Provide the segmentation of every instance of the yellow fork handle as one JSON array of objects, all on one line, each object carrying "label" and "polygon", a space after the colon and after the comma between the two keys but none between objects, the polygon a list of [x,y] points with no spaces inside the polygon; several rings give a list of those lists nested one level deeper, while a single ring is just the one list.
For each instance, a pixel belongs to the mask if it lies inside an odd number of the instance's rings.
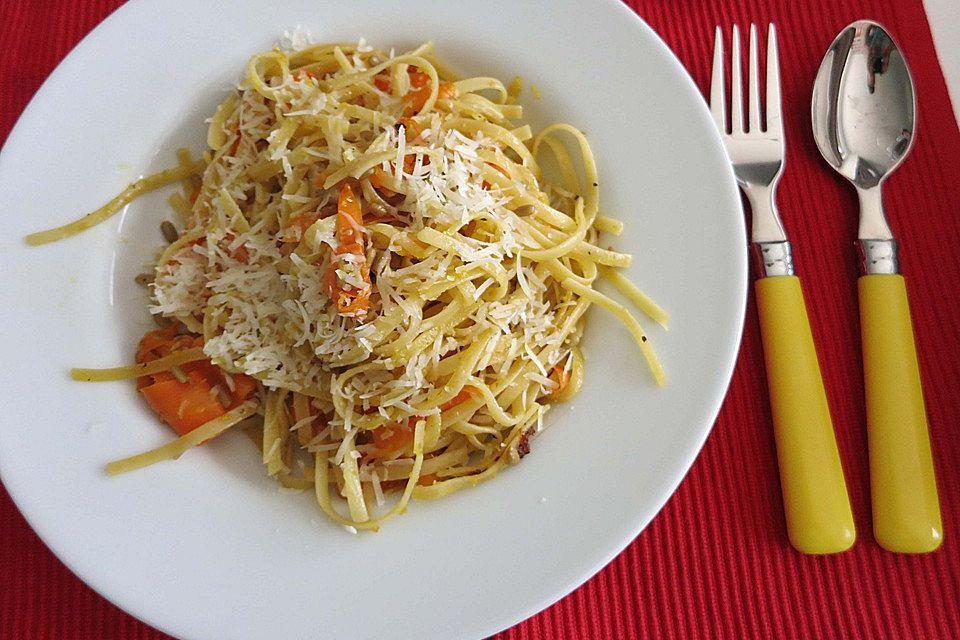
[{"label": "yellow fork handle", "polygon": [[774,427],[785,514],[790,542],[799,551],[809,554],[827,554],[845,551],[854,544],[856,536],[852,513],[800,282],[796,276],[774,276],[756,280],[755,288]]},{"label": "yellow fork handle", "polygon": [[886,550],[905,553],[924,553],[936,550],[942,542],[943,532],[926,415],[905,282],[901,274],[863,275],[858,281],[872,502],[873,527],[876,540]]}]

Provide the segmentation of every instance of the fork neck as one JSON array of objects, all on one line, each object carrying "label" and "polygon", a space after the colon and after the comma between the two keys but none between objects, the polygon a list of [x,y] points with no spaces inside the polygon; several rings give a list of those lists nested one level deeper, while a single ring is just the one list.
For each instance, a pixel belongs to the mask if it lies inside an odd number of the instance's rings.
[{"label": "fork neck", "polygon": [[775,184],[758,186],[752,185],[744,190],[751,207],[752,228],[751,236],[756,273],[761,278],[765,277],[794,275],[792,249],[782,225],[774,198]]},{"label": "fork neck", "polygon": [[752,185],[744,190],[751,207],[751,239],[754,243],[777,242],[784,242],[788,240],[780,218],[774,197],[775,185],[770,185]]}]

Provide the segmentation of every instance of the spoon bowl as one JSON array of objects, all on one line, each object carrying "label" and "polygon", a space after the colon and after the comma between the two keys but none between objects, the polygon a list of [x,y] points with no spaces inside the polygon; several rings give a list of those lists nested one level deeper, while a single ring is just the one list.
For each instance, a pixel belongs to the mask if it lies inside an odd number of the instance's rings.
[{"label": "spoon bowl", "polygon": [[871,21],[861,20],[850,25],[841,32],[827,51],[814,86],[812,105],[813,133],[821,153],[830,165],[860,189],[870,189],[878,186],[901,163],[912,147],[916,120],[916,102],[911,74],[901,51],[883,27]]}]

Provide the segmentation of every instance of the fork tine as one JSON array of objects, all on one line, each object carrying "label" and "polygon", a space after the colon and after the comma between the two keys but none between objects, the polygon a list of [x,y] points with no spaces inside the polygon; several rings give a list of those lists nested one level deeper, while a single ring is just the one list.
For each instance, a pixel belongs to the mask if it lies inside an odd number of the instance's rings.
[{"label": "fork tine", "polygon": [[777,40],[774,24],[770,23],[768,30],[766,65],[766,131],[779,136],[783,134],[780,79]]},{"label": "fork tine", "polygon": [[742,78],[741,53],[740,37],[738,26],[734,24],[732,32],[732,44],[731,87],[731,129],[732,133],[744,132],[743,113]]},{"label": "fork tine", "polygon": [[717,25],[715,33],[715,45],[710,92],[710,107],[716,125],[722,134],[727,131],[726,119],[726,108],[723,47],[723,39],[721,27]]},{"label": "fork tine", "polygon": [[761,114],[759,100],[759,78],[757,32],[756,25],[751,23],[750,27],[749,42],[749,66],[748,89],[749,100],[748,109],[749,131],[752,133],[758,133],[761,129]]}]

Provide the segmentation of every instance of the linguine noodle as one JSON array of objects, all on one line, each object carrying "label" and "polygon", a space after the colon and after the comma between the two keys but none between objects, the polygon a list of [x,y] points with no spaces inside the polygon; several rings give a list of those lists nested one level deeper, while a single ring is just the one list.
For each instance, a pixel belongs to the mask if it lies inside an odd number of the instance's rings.
[{"label": "linguine noodle", "polygon": [[[77,380],[108,380],[140,376],[142,389],[163,373],[167,385],[190,384],[189,364],[205,359],[220,369],[223,383],[209,391],[225,397],[222,414],[159,449],[109,464],[109,473],[119,473],[171,458],[237,424],[251,425],[268,473],[288,488],[312,489],[323,512],[345,526],[372,530],[416,499],[437,498],[488,479],[526,455],[549,407],[575,395],[583,378],[583,356],[578,347],[587,310],[594,302],[624,321],[658,383],[663,384],[663,371],[640,324],[624,306],[593,288],[601,275],[655,321],[666,324],[667,314],[616,270],[629,265],[631,256],[598,246],[600,231],[618,234],[623,224],[599,213],[599,180],[593,154],[582,132],[567,124],[554,124],[533,136],[512,93],[496,78],[457,79],[435,59],[430,43],[398,56],[359,44],[265,51],[250,58],[243,83],[226,97],[209,122],[208,150],[200,161],[181,151],[180,166],[137,182],[104,207],[77,222],[27,237],[36,244],[69,236],[103,220],[139,194],[179,180],[184,188],[169,200],[183,223],[177,238],[158,255],[151,285],[151,312],[188,338],[169,355],[110,370],[73,370]],[[255,380],[255,394],[230,404],[239,377]]]}]

